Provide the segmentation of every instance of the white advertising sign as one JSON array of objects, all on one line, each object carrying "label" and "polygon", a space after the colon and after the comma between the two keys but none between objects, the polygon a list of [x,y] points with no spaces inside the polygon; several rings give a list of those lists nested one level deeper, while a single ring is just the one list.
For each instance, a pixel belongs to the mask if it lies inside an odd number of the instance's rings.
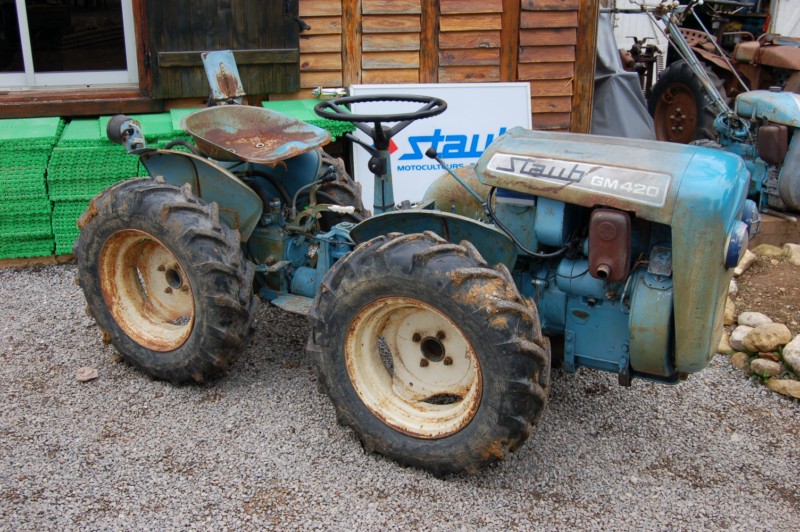
[{"label": "white advertising sign", "polygon": [[[464,83],[458,84],[356,85],[350,86],[350,96],[405,94],[437,97],[447,102],[447,110],[439,116],[416,121],[392,138],[391,161],[395,204],[407,200],[413,202],[421,200],[430,184],[445,171],[438,162],[425,156],[425,151],[432,146],[446,163],[454,169],[475,162],[491,142],[507,130],[519,126],[531,129],[530,87],[528,83]],[[354,178],[362,184],[363,202],[368,209],[373,210],[374,190],[374,178],[367,166],[370,156],[362,147],[353,144],[353,156]],[[414,112],[421,104],[397,102],[355,104],[351,110],[357,114],[375,115]],[[369,144],[373,143],[363,132],[357,131],[357,136]]]}]

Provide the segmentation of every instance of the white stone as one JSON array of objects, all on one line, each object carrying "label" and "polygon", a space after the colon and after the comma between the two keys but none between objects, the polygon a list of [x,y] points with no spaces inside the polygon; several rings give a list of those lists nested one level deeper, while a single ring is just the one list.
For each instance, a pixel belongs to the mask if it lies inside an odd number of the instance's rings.
[{"label": "white stone", "polygon": [[750,364],[750,368],[753,374],[768,377],[774,377],[781,373],[782,367],[780,363],[771,360],[760,358],[754,358]]},{"label": "white stone", "polygon": [[800,376],[800,335],[798,335],[784,347],[783,354],[783,359],[796,375]]},{"label": "white stone", "polygon": [[745,336],[742,343],[746,350],[750,352],[772,352],[789,343],[792,338],[791,333],[786,325],[778,323],[767,323],[756,327]]},{"label": "white stone", "polygon": [[748,374],[750,374],[750,357],[747,353],[741,352],[735,352],[731,357],[731,364],[736,368],[743,371]]},{"label": "white stone", "polygon": [[723,330],[722,338],[721,339],[717,351],[719,353],[725,353],[723,354],[731,353],[733,350],[729,342],[729,335],[727,331]]},{"label": "white stone", "polygon": [[743,342],[744,338],[753,330],[753,327],[748,326],[744,325],[740,325],[734,329],[730,335],[729,343],[732,348],[737,351],[746,351]]},{"label": "white stone", "polygon": [[82,367],[77,370],[76,375],[76,379],[80,382],[86,382],[99,378],[99,373],[95,368],[89,367]]},{"label": "white stone", "polygon": [[735,279],[731,279],[731,281],[729,287],[729,291],[728,293],[729,297],[734,298],[738,295],[738,286]]},{"label": "white stone", "polygon": [[789,255],[789,260],[792,264],[796,265],[800,265],[800,244],[794,244],[788,243],[784,245],[784,252]]},{"label": "white stone", "polygon": [[776,392],[788,396],[800,399],[800,381],[789,380],[785,379],[777,379],[773,378],[766,381],[766,386]]},{"label": "white stone", "polygon": [[754,263],[756,259],[756,255],[750,251],[746,250],[744,255],[737,266],[734,270],[734,276],[739,276],[743,273]]},{"label": "white stone", "polygon": [[761,325],[769,323],[774,323],[772,319],[762,313],[756,312],[744,312],[739,315],[737,320],[739,325],[745,325],[753,327],[757,327]]},{"label": "white stone", "polygon": [[732,325],[734,323],[736,307],[734,302],[729,298],[727,298],[724,313],[724,319],[723,324],[726,326]]},{"label": "white stone", "polygon": [[752,249],[753,253],[758,256],[771,257],[780,257],[784,255],[785,251],[779,247],[768,244],[762,244]]}]

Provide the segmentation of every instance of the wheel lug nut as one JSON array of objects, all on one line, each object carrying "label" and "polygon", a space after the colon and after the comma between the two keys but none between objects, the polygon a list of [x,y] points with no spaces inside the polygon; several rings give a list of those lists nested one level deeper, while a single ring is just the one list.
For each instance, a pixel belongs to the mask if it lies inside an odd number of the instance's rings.
[{"label": "wheel lug nut", "polygon": [[429,366],[429,361],[426,359],[424,358],[420,360],[420,367],[422,367],[424,368]]},{"label": "wheel lug nut", "polygon": [[412,337],[412,340],[415,342],[420,342],[421,340],[421,335],[418,333],[414,333]]},{"label": "wheel lug nut", "polygon": [[181,286],[180,289],[183,292],[188,292],[189,288],[187,284],[186,286],[185,284]]},{"label": "wheel lug nut", "polygon": [[445,337],[445,333],[442,331],[438,331],[436,334],[436,338],[439,340],[443,340]]},{"label": "wheel lug nut", "polygon": [[452,365],[453,361],[451,357],[448,356],[443,359],[444,366],[448,366]]},{"label": "wheel lug nut", "polygon": [[173,291],[171,287],[166,287],[164,291],[164,293],[169,294],[171,294]]},{"label": "wheel lug nut", "polygon": [[162,272],[166,270],[165,266],[163,265],[159,265],[157,269],[158,271]]}]

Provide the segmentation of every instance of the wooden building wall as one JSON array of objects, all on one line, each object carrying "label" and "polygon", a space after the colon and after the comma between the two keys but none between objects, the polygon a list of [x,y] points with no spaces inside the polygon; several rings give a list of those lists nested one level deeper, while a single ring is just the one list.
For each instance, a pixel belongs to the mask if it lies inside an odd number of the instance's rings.
[{"label": "wooden building wall", "polygon": [[299,16],[312,28],[300,33],[300,92],[275,98],[309,98],[311,89],[318,87],[339,87],[360,83],[426,83],[527,81],[531,84],[532,124],[537,129],[588,131],[592,96],[598,0],[299,0]]}]

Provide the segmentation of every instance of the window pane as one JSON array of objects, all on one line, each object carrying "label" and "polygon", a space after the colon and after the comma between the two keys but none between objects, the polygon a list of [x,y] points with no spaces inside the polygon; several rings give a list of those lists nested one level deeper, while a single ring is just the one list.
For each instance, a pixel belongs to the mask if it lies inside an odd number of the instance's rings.
[{"label": "window pane", "polygon": [[14,1],[0,0],[0,72],[23,72],[24,70],[16,6]]},{"label": "window pane", "polygon": [[127,68],[125,54],[122,14],[120,0],[27,0],[28,23],[35,71],[39,73],[48,72],[111,70],[123,70]]}]

